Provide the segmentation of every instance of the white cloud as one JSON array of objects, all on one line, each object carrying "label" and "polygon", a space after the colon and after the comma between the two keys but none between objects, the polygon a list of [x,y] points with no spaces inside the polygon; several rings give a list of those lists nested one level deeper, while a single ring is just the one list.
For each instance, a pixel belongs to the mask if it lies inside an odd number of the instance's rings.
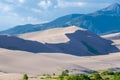
[{"label": "white cloud", "polygon": [[8,5],[0,3],[0,10],[4,12],[8,12],[12,11],[12,9],[11,5]]},{"label": "white cloud", "polygon": [[19,0],[19,3],[23,4],[23,2],[24,4],[26,0]]},{"label": "white cloud", "polygon": [[30,16],[29,16],[25,19],[29,22],[32,22],[30,21],[34,22],[39,21],[37,19]]},{"label": "white cloud", "polygon": [[75,1],[73,2],[60,0],[57,0],[57,6],[56,4],[55,8],[59,7],[60,8],[73,7],[82,7],[86,5],[86,3],[84,2]]},{"label": "white cloud", "polygon": [[52,7],[52,3],[51,0],[43,0],[39,2],[38,5],[40,7],[43,9],[48,9],[51,5]]},{"label": "white cloud", "polygon": [[41,10],[36,8],[32,8],[31,10],[36,13],[41,13],[42,11]]}]

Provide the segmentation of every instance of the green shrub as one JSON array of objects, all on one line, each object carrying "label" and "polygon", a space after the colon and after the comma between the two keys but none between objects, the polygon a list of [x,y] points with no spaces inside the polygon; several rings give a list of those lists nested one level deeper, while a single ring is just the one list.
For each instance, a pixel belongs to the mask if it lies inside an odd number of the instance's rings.
[{"label": "green shrub", "polygon": [[58,80],[120,80],[120,72],[114,72],[110,70],[105,71],[101,72],[98,72],[86,75],[87,74],[80,74],[68,75],[69,71],[65,70],[60,74],[62,75],[59,75]]},{"label": "green shrub", "polygon": [[64,76],[63,75],[59,75],[58,78],[58,80],[64,80]]},{"label": "green shrub", "polygon": [[23,80],[28,80],[28,75],[26,74],[23,75]]},{"label": "green shrub", "polygon": [[60,75],[59,80],[90,80],[90,79],[87,75],[83,74],[79,74],[81,75],[73,75],[65,76],[61,76]]},{"label": "green shrub", "polygon": [[46,75],[46,79],[48,79],[52,78],[51,75],[47,74]]},{"label": "green shrub", "polygon": [[114,75],[109,79],[112,80],[120,80],[120,72],[115,72]]},{"label": "green shrub", "polygon": [[120,77],[120,71],[116,72],[115,71],[114,75],[119,75]]},{"label": "green shrub", "polygon": [[114,72],[110,70],[106,70],[106,71],[101,72],[101,75],[114,75]]},{"label": "green shrub", "polygon": [[91,80],[103,80],[100,74],[98,73],[92,73],[94,74],[90,74],[89,77]]},{"label": "green shrub", "polygon": [[120,75],[115,75],[109,80],[120,80]]},{"label": "green shrub", "polygon": [[69,70],[65,70],[63,71],[62,71],[61,75],[64,76],[68,76],[69,74]]}]

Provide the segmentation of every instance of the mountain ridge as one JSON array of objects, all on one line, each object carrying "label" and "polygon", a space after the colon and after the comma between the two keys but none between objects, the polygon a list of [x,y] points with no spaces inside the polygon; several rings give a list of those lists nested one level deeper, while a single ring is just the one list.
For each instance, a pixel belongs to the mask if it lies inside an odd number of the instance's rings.
[{"label": "mountain ridge", "polygon": [[109,33],[115,32],[119,32],[120,30],[120,13],[119,15],[120,11],[120,4],[116,3],[111,5],[110,6],[103,9],[97,11],[90,14],[72,14],[61,17],[54,20],[48,23],[40,24],[32,25],[32,24],[28,26],[29,25],[17,26],[12,28],[4,31],[1,31],[0,34],[13,34],[11,35],[17,34],[21,34],[31,32],[40,31],[52,28],[59,28],[61,27],[74,26],[72,25],[87,29],[99,35]]},{"label": "mountain ridge", "polygon": [[111,5],[99,11],[98,10],[98,14],[103,14],[116,15],[120,15],[120,4],[119,3],[115,3]]}]

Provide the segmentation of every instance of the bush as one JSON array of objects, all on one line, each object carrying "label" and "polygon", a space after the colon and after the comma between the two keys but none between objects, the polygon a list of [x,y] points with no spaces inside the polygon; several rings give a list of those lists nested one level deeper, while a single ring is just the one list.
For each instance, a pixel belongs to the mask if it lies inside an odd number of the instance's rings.
[{"label": "bush", "polygon": [[120,80],[120,72],[115,72],[113,76],[112,76],[110,80]]},{"label": "bush", "polygon": [[101,75],[114,75],[114,72],[110,70],[105,71],[101,72]]},{"label": "bush", "polygon": [[115,71],[114,75],[119,75],[120,77],[120,71],[116,72]]},{"label": "bush", "polygon": [[89,77],[91,80],[103,80],[99,73],[92,73],[94,74],[90,74]]},{"label": "bush", "polygon": [[72,75],[68,75],[69,71],[66,70],[62,72],[58,79],[59,80],[120,80],[120,72],[114,72],[109,70],[101,72],[101,73],[98,72],[86,75],[87,74],[78,74],[80,75],[76,74]]},{"label": "bush", "polygon": [[90,80],[90,78],[86,75],[82,74],[80,75],[74,75],[64,76],[63,80]]},{"label": "bush", "polygon": [[64,80],[64,76],[63,75],[59,75],[58,78],[58,80]]},{"label": "bush", "polygon": [[82,80],[90,80],[90,79],[87,75],[83,74],[81,74],[80,76],[79,74],[79,79]]},{"label": "bush", "polygon": [[61,75],[64,76],[68,76],[69,74],[69,70],[65,70],[63,71],[62,71]]},{"label": "bush", "polygon": [[23,75],[23,80],[28,80],[28,75],[26,74]]},{"label": "bush", "polygon": [[109,80],[120,80],[120,75],[115,75]]},{"label": "bush", "polygon": [[54,76],[57,74],[53,73],[53,77]]},{"label": "bush", "polygon": [[52,78],[51,75],[47,74],[46,75],[46,79],[48,79]]}]

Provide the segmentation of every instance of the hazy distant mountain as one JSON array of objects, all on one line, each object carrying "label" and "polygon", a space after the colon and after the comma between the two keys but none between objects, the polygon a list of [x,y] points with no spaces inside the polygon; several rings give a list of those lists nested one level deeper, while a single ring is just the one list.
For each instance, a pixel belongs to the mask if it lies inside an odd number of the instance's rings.
[{"label": "hazy distant mountain", "polygon": [[44,30],[53,28],[62,27],[66,27],[65,24],[71,20],[80,16],[82,15],[80,14],[72,14],[70,15],[64,16],[57,19],[49,23],[39,24],[33,25],[33,24],[19,25],[7,30],[3,31],[0,32],[0,34],[19,34],[31,32]]},{"label": "hazy distant mountain", "polygon": [[96,12],[96,13],[100,14],[104,14],[102,15],[107,14],[116,15],[120,15],[120,4],[116,3],[114,4],[113,4],[101,10]]},{"label": "hazy distant mountain", "polygon": [[50,30],[41,31],[25,34],[19,36],[19,39],[18,37],[10,36],[0,35],[0,48],[4,48],[12,50],[18,50],[30,52],[37,53],[63,53],[75,55],[84,56],[95,55],[99,55],[106,54],[119,51],[116,47],[112,45],[112,41],[106,40],[84,29],[78,28],[73,26],[73,27],[62,28],[48,29]]},{"label": "hazy distant mountain", "polygon": [[120,30],[120,4],[116,3],[114,4],[113,4],[105,8],[98,11],[94,12],[90,14],[73,14],[61,17],[53,21],[48,23],[41,24],[31,25],[33,24],[25,25],[17,26],[13,28],[3,31],[0,32],[0,34],[19,34],[31,32],[43,30],[54,28],[61,27],[65,27],[73,25],[81,27],[89,30],[97,34],[103,34],[110,33],[119,32]]}]

